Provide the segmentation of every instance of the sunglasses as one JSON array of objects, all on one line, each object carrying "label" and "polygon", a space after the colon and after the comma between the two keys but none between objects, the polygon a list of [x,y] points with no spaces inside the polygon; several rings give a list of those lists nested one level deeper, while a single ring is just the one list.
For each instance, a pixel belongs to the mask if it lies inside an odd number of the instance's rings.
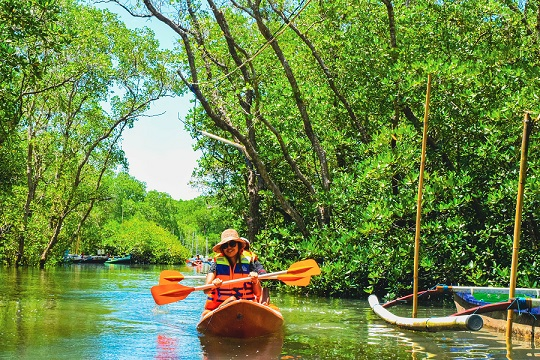
[{"label": "sunglasses", "polygon": [[229,247],[236,247],[237,245],[237,241],[233,240],[230,241],[222,245],[221,248],[223,250],[227,249]]}]

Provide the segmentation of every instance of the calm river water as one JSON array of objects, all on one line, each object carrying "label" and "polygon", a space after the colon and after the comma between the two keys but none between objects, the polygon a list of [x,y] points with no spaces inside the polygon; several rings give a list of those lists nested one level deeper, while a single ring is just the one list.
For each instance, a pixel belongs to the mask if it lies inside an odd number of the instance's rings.
[{"label": "calm river water", "polygon": [[[498,335],[483,329],[478,332],[415,332],[396,328],[379,319],[370,309],[367,300],[335,299],[277,294],[272,294],[272,300],[282,311],[285,321],[283,332],[267,339],[241,340],[215,338],[199,334],[195,328],[204,304],[204,293],[196,290],[184,300],[159,307],[155,305],[149,289],[158,282],[160,271],[174,267],[114,265],[68,265],[67,266],[43,271],[36,269],[12,269],[0,268],[0,359],[304,359],[508,359],[540,358],[540,352],[527,344],[515,343],[507,350],[503,335]],[[419,309],[419,317],[450,314],[454,309]],[[409,317],[410,308],[398,306],[391,309],[397,314]],[[182,283],[188,286],[202,285],[204,280],[184,279]],[[186,275],[195,275],[193,268],[177,268]]]}]

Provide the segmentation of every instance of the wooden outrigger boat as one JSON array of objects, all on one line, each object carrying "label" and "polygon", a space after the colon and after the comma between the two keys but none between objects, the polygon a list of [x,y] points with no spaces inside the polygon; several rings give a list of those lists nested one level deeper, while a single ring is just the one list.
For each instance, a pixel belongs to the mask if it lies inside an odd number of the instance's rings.
[{"label": "wooden outrigger boat", "polygon": [[[530,115],[527,111],[524,116],[520,166],[514,230],[514,239],[512,249],[512,260],[510,272],[510,284],[509,288],[468,287],[451,286],[454,293],[454,301],[458,310],[457,314],[476,313],[490,314],[483,316],[486,326],[492,328],[504,331],[508,342],[513,338],[532,341],[534,343],[540,343],[540,336],[536,331],[540,314],[540,289],[533,289],[517,288],[517,269],[519,249],[521,234],[521,222],[524,188],[527,170],[527,155],[529,143],[529,137],[532,129]],[[540,122],[540,116],[535,120]]]},{"label": "wooden outrigger boat", "polygon": [[204,315],[196,328],[203,333],[208,333],[225,337],[244,338],[258,337],[268,335],[277,332],[282,328],[283,322],[283,318],[278,308],[271,305],[264,305],[260,303],[252,301],[239,299],[231,301],[223,304],[216,309]]},{"label": "wooden outrigger boat", "polygon": [[454,301],[457,311],[456,315],[477,314],[481,315],[486,327],[493,329],[499,332],[505,332],[507,328],[508,315],[508,309],[513,309],[513,316],[512,337],[519,340],[526,341],[530,341],[536,344],[540,344],[540,332],[537,328],[540,324],[540,289],[530,288],[516,288],[515,291],[516,298],[509,299],[509,288],[452,286],[454,287],[446,287],[453,292]]},{"label": "wooden outrigger boat", "polygon": [[[481,324],[485,323],[487,327],[494,328],[505,332],[508,344],[513,337],[522,340],[530,340],[540,345],[540,335],[536,330],[536,326],[540,324],[540,289],[532,289],[516,288],[518,255],[521,232],[521,219],[523,203],[523,194],[526,175],[528,142],[531,131],[531,120],[529,112],[525,113],[522,139],[519,182],[514,231],[514,236],[509,288],[441,286],[418,293],[418,276],[420,221],[425,147],[430,84],[431,77],[428,77],[428,91],[426,97],[426,111],[424,121],[424,132],[418,198],[417,220],[416,225],[413,294],[387,303],[383,305],[378,304],[376,297],[369,299],[370,305],[376,313],[388,322],[405,327],[418,330],[427,329],[427,322],[432,319],[421,319],[426,321],[425,325],[417,321],[416,316],[418,297],[425,294],[452,291],[454,295],[454,301],[458,312],[450,316],[456,318],[469,315],[481,315]],[[385,308],[409,299],[413,299],[413,311],[412,318],[399,318],[388,312]],[[444,322],[444,330],[456,325],[447,318],[442,318],[445,320],[437,319],[437,323]],[[540,115],[535,121],[540,122]]]},{"label": "wooden outrigger boat", "polygon": [[[418,293],[419,297],[439,293],[445,293],[452,294],[457,312],[451,315],[444,320],[437,319],[437,322],[444,321],[448,322],[445,329],[452,327],[450,318],[472,315],[480,316],[485,327],[504,333],[508,328],[507,319],[508,310],[513,310],[512,338],[523,341],[532,341],[535,345],[540,345],[540,333],[537,329],[540,324],[540,289],[532,288],[515,288],[515,298],[509,298],[509,288],[458,286],[437,285],[433,288]],[[420,319],[391,317],[394,315],[385,315],[388,322],[404,327],[416,330],[433,330],[435,324],[431,318],[424,325]],[[409,295],[380,305],[385,308],[410,300],[413,295]],[[468,326],[461,326],[463,330]]]}]

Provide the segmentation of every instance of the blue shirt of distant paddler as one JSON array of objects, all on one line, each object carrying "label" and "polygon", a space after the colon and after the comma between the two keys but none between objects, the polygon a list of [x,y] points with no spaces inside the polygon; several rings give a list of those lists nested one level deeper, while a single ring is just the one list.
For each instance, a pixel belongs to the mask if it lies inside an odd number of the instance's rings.
[{"label": "blue shirt of distant paddler", "polygon": [[[224,301],[232,297],[238,299],[257,300],[261,295],[262,289],[258,279],[258,273],[250,253],[249,252],[243,253],[246,243],[234,229],[226,229],[221,235],[221,241],[213,247],[214,252],[219,253],[215,258],[215,271],[211,271],[207,274],[206,283],[208,284],[212,283],[216,288],[204,291],[209,295],[205,305],[205,310],[212,310],[216,308]],[[251,281],[240,283],[236,283],[222,286],[223,281],[246,277],[251,277]]]}]

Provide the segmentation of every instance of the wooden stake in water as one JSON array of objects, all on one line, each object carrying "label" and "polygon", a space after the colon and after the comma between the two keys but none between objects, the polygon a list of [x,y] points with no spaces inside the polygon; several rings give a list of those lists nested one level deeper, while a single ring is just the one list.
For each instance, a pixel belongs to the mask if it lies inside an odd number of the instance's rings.
[{"label": "wooden stake in water", "polygon": [[[521,223],[523,203],[523,199],[524,185],[526,180],[527,164],[527,157],[529,141],[529,137],[532,130],[530,114],[525,112],[523,131],[521,151],[520,169],[516,207],[514,235],[511,270],[509,292],[509,298],[514,298],[517,280],[517,274],[518,258],[521,228]],[[507,342],[511,342],[512,332],[512,325],[514,312],[510,309],[507,313],[507,321],[506,338]]]},{"label": "wooden stake in water", "polygon": [[425,109],[423,129],[423,134],[421,158],[419,180],[418,191],[416,225],[415,240],[414,263],[413,286],[413,304],[412,317],[416,318],[417,314],[418,300],[418,275],[419,257],[420,235],[421,206],[422,200],[423,179],[425,164],[425,158],[427,139],[427,124],[429,109],[429,104],[431,88],[431,74],[428,74],[428,81],[426,94]]}]

